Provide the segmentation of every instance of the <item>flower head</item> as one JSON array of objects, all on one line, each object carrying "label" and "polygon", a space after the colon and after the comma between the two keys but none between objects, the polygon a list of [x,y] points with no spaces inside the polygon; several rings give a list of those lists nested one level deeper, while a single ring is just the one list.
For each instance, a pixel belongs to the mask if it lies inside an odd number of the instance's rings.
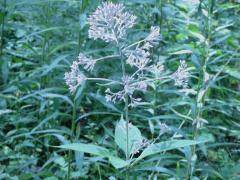
[{"label": "flower head", "polygon": [[124,101],[125,92],[123,90],[121,91],[116,92],[116,93],[111,91],[108,87],[105,92],[106,93],[105,97],[107,102],[111,102],[116,103],[116,101],[122,101],[122,100]]},{"label": "flower head", "polygon": [[146,81],[142,81],[134,82],[135,80],[131,77],[127,76],[122,78],[124,86],[122,90],[116,92],[112,92],[109,88],[105,91],[106,95],[105,96],[107,102],[111,102],[116,103],[116,101],[124,101],[125,103],[125,96],[127,95],[130,100],[129,106],[135,107],[136,106],[140,103],[142,99],[140,98],[136,98],[134,97],[134,93],[135,91],[139,91],[146,92],[148,84],[147,85]]},{"label": "flower head", "polygon": [[[127,62],[129,65],[137,67],[139,69],[143,69],[150,61],[150,49],[152,48],[158,43],[160,35],[160,28],[156,26],[152,26],[149,34],[143,41],[143,43],[135,43],[138,45],[134,48],[136,49],[127,49],[123,52],[127,57]],[[141,42],[140,40],[139,42]]]},{"label": "flower head", "polygon": [[188,86],[188,79],[190,75],[189,71],[188,71],[186,62],[183,60],[180,61],[180,65],[177,70],[177,71],[172,74],[171,77],[175,82],[175,85],[179,87],[187,88]]},{"label": "flower head", "polygon": [[132,155],[134,155],[138,153],[145,148],[150,145],[150,143],[146,138],[142,138],[134,142],[133,146],[133,150]]},{"label": "flower head", "polygon": [[132,50],[125,51],[125,55],[129,58],[127,58],[127,63],[132,66],[134,66],[140,69],[144,68],[150,61],[150,53],[142,47],[137,47],[136,49]]},{"label": "flower head", "polygon": [[73,93],[81,83],[85,80],[86,80],[86,78],[80,71],[78,65],[80,64],[76,61],[75,60],[71,66],[71,70],[70,72],[66,72],[65,75],[64,80],[65,78],[66,83],[68,86],[71,93]]},{"label": "flower head", "polygon": [[90,25],[89,34],[89,38],[97,39],[99,38],[107,42],[116,41],[121,38],[126,34],[126,30],[130,28],[132,28],[135,23],[136,19],[136,16],[134,16],[129,13],[124,11],[125,7],[121,4],[114,4],[111,2],[103,2],[96,10],[88,19],[89,25]]},{"label": "flower head", "polygon": [[96,62],[96,61],[91,58],[90,58],[86,56],[82,53],[80,53],[78,57],[78,62],[81,66],[82,64],[84,68],[85,69],[89,71],[92,71]]},{"label": "flower head", "polygon": [[154,45],[157,44],[160,39],[160,27],[156,26],[152,26],[149,34],[146,38],[146,41],[149,42],[149,43]]},{"label": "flower head", "polygon": [[163,63],[162,65],[159,61],[158,63],[153,65],[149,67],[149,70],[153,75],[154,73],[155,77],[161,77],[159,76],[163,73],[164,69]]}]

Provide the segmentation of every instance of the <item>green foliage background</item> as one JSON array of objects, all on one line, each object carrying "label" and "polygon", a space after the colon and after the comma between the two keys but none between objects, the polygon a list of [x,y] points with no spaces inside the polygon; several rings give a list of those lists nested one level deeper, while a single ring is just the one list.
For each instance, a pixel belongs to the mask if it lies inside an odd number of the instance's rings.
[{"label": "green foliage background", "polygon": [[[117,149],[113,139],[115,126],[122,114],[123,104],[116,104],[106,103],[104,96],[104,88],[93,82],[83,84],[74,97],[70,94],[63,79],[64,72],[69,70],[70,63],[78,56],[78,52],[93,53],[97,56],[103,55],[108,51],[112,51],[112,47],[100,41],[93,41],[88,39],[86,18],[102,2],[97,0],[1,0],[0,5],[1,38],[0,65],[1,70],[0,81],[0,179],[61,179],[67,176],[67,171],[68,152],[52,146],[68,143],[71,139],[77,142],[97,144],[108,148]],[[155,155],[143,161],[131,170],[131,178],[141,177],[143,180],[154,176],[160,179],[184,179],[186,174],[187,162],[195,162],[194,179],[240,179],[240,50],[240,2],[236,0],[202,0],[196,6],[192,0],[132,0],[130,1],[112,1],[124,3],[130,11],[138,17],[136,28],[137,36],[142,36],[153,24],[161,27],[161,41],[158,47],[154,52],[154,62],[162,61],[168,73],[176,70],[179,60],[184,58],[193,71],[189,86],[199,92],[204,91],[202,99],[201,117],[208,122],[198,131],[200,136],[214,141],[197,147],[197,161],[189,160],[191,152],[190,147]],[[192,94],[187,95],[174,87],[173,82],[159,82],[159,86],[141,96],[151,104],[143,108],[132,108],[129,113],[130,121],[141,130],[142,134],[150,140],[156,138],[160,129],[159,122],[164,122],[172,128],[173,132],[163,136],[161,140],[167,140],[176,132],[186,139],[193,139],[194,128],[192,122],[197,111],[196,97]],[[100,179],[113,178],[124,178],[121,170],[116,170],[103,158],[75,152],[71,162],[72,178]],[[91,72],[91,76],[120,76],[119,66],[113,63],[98,64],[95,71]],[[78,123],[75,132],[71,133],[72,120]]]}]

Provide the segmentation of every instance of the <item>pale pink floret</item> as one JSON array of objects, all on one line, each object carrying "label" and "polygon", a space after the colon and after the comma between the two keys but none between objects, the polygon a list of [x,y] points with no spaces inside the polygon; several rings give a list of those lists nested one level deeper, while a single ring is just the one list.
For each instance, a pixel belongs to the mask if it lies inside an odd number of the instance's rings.
[{"label": "pale pink floret", "polygon": [[177,71],[172,74],[171,77],[175,82],[175,85],[179,87],[187,88],[188,86],[188,79],[190,75],[188,68],[187,70],[187,65],[185,61],[183,60],[180,61],[180,65],[177,70]]},{"label": "pale pink floret", "polygon": [[114,4],[111,2],[103,2],[96,10],[93,14],[89,16],[88,21],[90,28],[88,32],[90,38],[94,39],[94,40],[99,38],[107,42],[116,41],[117,41],[125,36],[126,32],[126,30],[133,27],[136,22],[136,16],[134,16],[129,13],[124,11],[125,7],[121,4]]},{"label": "pale pink floret", "polygon": [[86,78],[80,71],[78,65],[79,67],[79,62],[76,61],[75,60],[71,66],[71,71],[65,73],[65,78],[64,76],[65,81],[68,86],[71,93],[74,93],[77,88]]}]

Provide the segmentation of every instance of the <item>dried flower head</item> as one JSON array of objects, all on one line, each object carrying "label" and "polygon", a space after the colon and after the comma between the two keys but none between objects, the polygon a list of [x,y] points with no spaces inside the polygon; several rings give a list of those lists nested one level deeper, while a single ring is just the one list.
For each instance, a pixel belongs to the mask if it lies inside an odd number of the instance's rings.
[{"label": "dried flower head", "polygon": [[136,16],[134,16],[129,13],[124,11],[125,7],[121,4],[114,4],[111,2],[103,2],[96,10],[88,19],[89,25],[90,25],[89,34],[89,38],[97,39],[99,38],[107,42],[116,41],[121,38],[126,34],[126,30],[133,27],[136,21]]},{"label": "dried flower head", "polygon": [[153,65],[149,67],[149,71],[155,75],[155,77],[158,77],[156,78],[161,77],[159,76],[163,73],[164,69],[164,67],[161,63],[157,62],[159,63]]},{"label": "dried flower head", "polygon": [[142,49],[149,51],[152,47],[153,49],[153,45],[148,42],[145,42],[142,47]]},{"label": "dried flower head", "polygon": [[86,78],[80,71],[78,65],[80,64],[76,61],[75,60],[71,66],[71,70],[70,72],[66,72],[65,75],[64,80],[65,78],[66,83],[68,86],[71,93],[73,93],[81,83],[85,80],[86,80]]},{"label": "dried flower head", "polygon": [[190,75],[189,71],[188,71],[186,62],[183,60],[180,61],[180,65],[177,70],[177,71],[172,74],[171,77],[175,82],[175,85],[179,87],[187,88],[188,86],[188,79]]},{"label": "dried flower head", "polygon": [[156,26],[152,26],[149,34],[146,38],[146,41],[149,42],[149,43],[154,45],[157,44],[160,39],[160,27]]},{"label": "dried flower head", "polygon": [[137,67],[138,69],[142,69],[143,68],[150,62],[150,57],[149,59],[150,54],[149,52],[141,47],[139,47],[134,50],[130,50],[125,52],[125,54],[128,58],[127,57],[127,62],[129,65]]},{"label": "dried flower head", "polygon": [[83,65],[84,69],[86,69],[88,71],[92,71],[96,62],[96,61],[91,58],[86,56],[82,53],[80,53],[78,57],[78,64]]},{"label": "dried flower head", "polygon": [[140,139],[134,142],[133,146],[133,150],[132,155],[134,155],[138,153],[144,148],[150,145],[150,143],[147,139],[143,138]]},{"label": "dried flower head", "polygon": [[[149,52],[151,48],[158,43],[160,35],[159,36],[160,30],[160,28],[156,26],[152,26],[149,35],[142,41],[138,41],[140,42],[135,44],[137,45],[135,49],[127,49],[123,52],[127,57],[127,62],[129,65],[137,67],[139,69],[143,69],[150,61],[150,52]],[[142,42],[144,43],[139,43]]]},{"label": "dried flower head", "polygon": [[146,92],[147,91],[147,87],[148,85],[146,81],[139,81],[137,82],[136,82],[130,85],[131,88],[135,90],[133,91],[137,90],[139,91]]},{"label": "dried flower head", "polygon": [[125,100],[124,95],[125,97],[125,93],[122,89],[122,91],[115,92],[117,93],[111,91],[110,88],[107,88],[105,92],[106,93],[105,97],[107,102],[111,102],[116,103],[116,101],[123,101]]},{"label": "dried flower head", "polygon": [[147,88],[148,85],[146,81],[140,81],[134,82],[135,80],[131,77],[127,76],[122,78],[123,80],[123,89],[119,91],[115,92],[112,92],[109,88],[104,92],[106,93],[105,97],[107,102],[111,102],[116,103],[116,101],[124,101],[125,103],[125,95],[127,95],[129,97],[130,101],[129,106],[135,107],[136,106],[140,103],[142,99],[141,98],[137,98],[133,97],[134,92],[137,91],[142,91],[144,92],[148,89]]},{"label": "dried flower head", "polygon": [[168,126],[164,123],[159,122],[160,129],[160,133],[161,135],[166,133],[170,131],[171,130],[169,126]]}]

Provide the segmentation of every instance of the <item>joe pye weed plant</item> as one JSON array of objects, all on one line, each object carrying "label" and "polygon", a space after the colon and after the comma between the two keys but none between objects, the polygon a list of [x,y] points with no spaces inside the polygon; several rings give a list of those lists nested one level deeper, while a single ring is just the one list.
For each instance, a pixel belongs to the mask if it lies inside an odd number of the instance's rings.
[{"label": "joe pye weed plant", "polygon": [[[164,62],[157,59],[154,53],[159,44],[160,38],[160,29],[157,25],[150,27],[144,37],[133,36],[135,32],[134,28],[137,24],[137,17],[128,12],[123,4],[115,4],[111,2],[103,2],[88,18],[89,30],[88,32],[89,38],[95,41],[104,41],[107,46],[114,47],[112,52],[101,52],[105,56],[97,57],[94,53],[90,54],[80,53],[76,61],[73,61],[69,72],[65,72],[65,80],[70,92],[74,95],[82,84],[90,82],[95,83],[104,89],[105,99],[106,103],[119,105],[122,109],[121,118],[116,124],[115,128],[114,141],[118,148],[114,149],[110,149],[99,145],[73,142],[70,144],[61,145],[60,148],[88,153],[100,157],[99,162],[107,158],[114,168],[121,172],[125,172],[125,175],[120,175],[121,178],[131,179],[135,166],[141,164],[146,159],[162,152],[169,150],[177,149],[206,142],[205,140],[195,140],[179,139],[176,131],[170,140],[166,141],[159,141],[162,134],[168,131],[173,131],[166,124],[159,122],[160,130],[157,137],[152,139],[148,139],[142,135],[140,129],[131,122],[130,111],[136,108],[141,109],[145,109],[153,103],[148,101],[147,96],[143,96],[148,91],[153,90],[161,84],[172,82],[178,87],[187,92],[188,87],[188,80],[191,76],[190,69],[187,65],[186,61],[180,59],[178,68],[173,74],[164,69]],[[112,76],[108,77],[95,77],[92,73],[99,64],[112,63],[119,67],[121,77]],[[69,153],[69,158],[68,179],[71,179],[71,153]],[[76,123],[74,117],[72,132]],[[161,162],[157,162],[156,166]]]},{"label": "joe pye weed plant", "polygon": [[240,5],[239,0],[134,0],[128,1],[116,0],[3,0],[0,3],[0,149],[0,179],[12,180],[45,179],[109,179],[190,180],[240,180],[240,51]]}]

